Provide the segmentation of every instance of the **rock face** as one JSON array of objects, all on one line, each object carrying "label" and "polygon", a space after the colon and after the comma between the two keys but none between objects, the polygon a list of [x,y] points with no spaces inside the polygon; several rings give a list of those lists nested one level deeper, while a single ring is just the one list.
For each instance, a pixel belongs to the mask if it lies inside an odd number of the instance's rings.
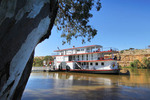
[{"label": "rock face", "polygon": [[119,65],[123,67],[130,66],[130,63],[134,61],[135,60],[137,60],[142,61],[142,60],[144,57],[149,58],[150,58],[150,54],[140,54],[134,55],[130,54],[132,55],[119,55],[121,56],[121,60],[117,62],[119,63]]},{"label": "rock face", "polygon": [[48,38],[51,33],[51,29],[52,29],[57,12],[58,7],[57,6],[57,0],[0,0],[0,100],[21,99],[22,94],[25,86],[26,84],[31,71],[34,54],[34,50],[37,44],[44,40],[44,39]]},{"label": "rock face", "polygon": [[135,60],[136,60],[143,61],[141,60],[145,57],[148,58],[150,58],[150,49],[140,49],[138,50],[134,50],[122,51],[124,52],[120,53],[121,59],[122,60],[118,61],[119,65],[123,66],[122,67],[126,66],[130,66],[130,63],[134,61]]}]

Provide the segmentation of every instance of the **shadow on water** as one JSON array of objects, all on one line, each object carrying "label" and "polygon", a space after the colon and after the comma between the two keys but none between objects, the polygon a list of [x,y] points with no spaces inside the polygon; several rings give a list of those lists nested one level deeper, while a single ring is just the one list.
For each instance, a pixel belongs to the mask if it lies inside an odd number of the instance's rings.
[{"label": "shadow on water", "polygon": [[94,100],[100,99],[113,100],[111,99],[118,100],[123,99],[123,100],[127,99],[130,100],[138,99],[138,100],[142,99],[146,99],[150,98],[150,94],[149,96],[150,90],[150,70],[140,69],[141,70],[134,69],[130,69],[130,76],[122,75],[112,75],[94,74],[74,73],[58,72],[54,72],[46,73],[48,72],[35,73],[31,73],[31,75],[28,82],[22,98],[22,100],[47,100],[51,99],[60,100],[77,100],[75,99],[83,100],[87,100],[96,99]]}]

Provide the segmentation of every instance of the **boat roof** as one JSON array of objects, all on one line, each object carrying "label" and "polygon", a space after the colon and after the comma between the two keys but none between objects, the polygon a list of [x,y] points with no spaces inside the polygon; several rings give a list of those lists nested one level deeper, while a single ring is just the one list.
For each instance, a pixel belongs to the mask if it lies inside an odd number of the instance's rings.
[{"label": "boat roof", "polygon": [[76,47],[73,46],[73,48],[63,49],[59,50],[55,50],[54,52],[58,52],[68,50],[72,50],[82,48],[94,47],[98,47],[102,48],[102,46],[100,45],[90,45],[88,46]]}]

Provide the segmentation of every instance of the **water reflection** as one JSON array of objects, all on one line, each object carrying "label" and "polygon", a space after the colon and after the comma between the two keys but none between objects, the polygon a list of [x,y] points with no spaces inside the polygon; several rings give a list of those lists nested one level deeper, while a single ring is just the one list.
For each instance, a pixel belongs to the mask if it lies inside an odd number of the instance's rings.
[{"label": "water reflection", "polygon": [[94,100],[101,99],[106,99],[110,100],[115,99],[113,100],[126,99],[146,99],[150,98],[149,94],[150,90],[150,70],[130,70],[131,74],[130,76],[120,75],[113,75],[93,74],[73,73],[57,72],[45,73],[32,73],[29,80],[23,95],[22,99],[25,100],[38,100],[36,99],[45,100],[53,99],[58,100],[75,100],[73,99],[85,100],[96,99]]}]

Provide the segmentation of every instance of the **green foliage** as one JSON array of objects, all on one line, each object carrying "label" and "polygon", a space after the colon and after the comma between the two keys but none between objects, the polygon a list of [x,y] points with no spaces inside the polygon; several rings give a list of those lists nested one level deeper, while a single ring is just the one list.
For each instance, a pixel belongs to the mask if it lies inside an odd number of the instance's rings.
[{"label": "green foliage", "polygon": [[46,61],[53,61],[54,59],[50,56],[45,56],[44,59]]},{"label": "green foliage", "polygon": [[130,63],[130,67],[135,68],[150,68],[150,58],[148,58],[144,57],[141,62],[138,60],[134,60],[134,61]]},{"label": "green foliage", "polygon": [[43,59],[39,58],[34,58],[33,62],[33,66],[42,66],[43,64]]},{"label": "green foliage", "polygon": [[92,26],[88,24],[89,20],[93,15],[90,11],[91,10],[93,6],[95,6],[98,12],[100,10],[101,6],[100,0],[96,0],[96,3],[95,0],[58,0],[58,7],[59,7],[56,20],[55,21],[55,25],[57,25],[57,29],[60,31],[62,31],[62,33],[61,37],[64,38],[63,43],[64,45],[67,41],[67,43],[70,43],[72,38],[74,37],[76,38],[81,37],[82,39],[82,43],[83,43],[86,41],[83,39],[87,38],[87,41],[89,41],[97,34],[97,30],[91,27]]},{"label": "green foliage", "polygon": [[135,48],[129,48],[129,50],[135,50]]},{"label": "green foliage", "polygon": [[124,51],[125,50],[121,50],[120,53],[123,53]]},{"label": "green foliage", "polygon": [[145,67],[150,68],[150,58],[143,57],[145,58],[142,59],[143,65]]},{"label": "green foliage", "polygon": [[125,49],[125,51],[129,51],[129,49]]},{"label": "green foliage", "polygon": [[49,62],[55,60],[50,56],[46,56],[42,58],[38,57],[35,57],[33,62],[33,66],[43,66],[43,61],[46,61],[47,62],[47,66]]},{"label": "green foliage", "polygon": [[135,60],[129,64],[131,65],[130,66],[134,68],[137,68],[142,66],[142,64],[139,60]]}]

